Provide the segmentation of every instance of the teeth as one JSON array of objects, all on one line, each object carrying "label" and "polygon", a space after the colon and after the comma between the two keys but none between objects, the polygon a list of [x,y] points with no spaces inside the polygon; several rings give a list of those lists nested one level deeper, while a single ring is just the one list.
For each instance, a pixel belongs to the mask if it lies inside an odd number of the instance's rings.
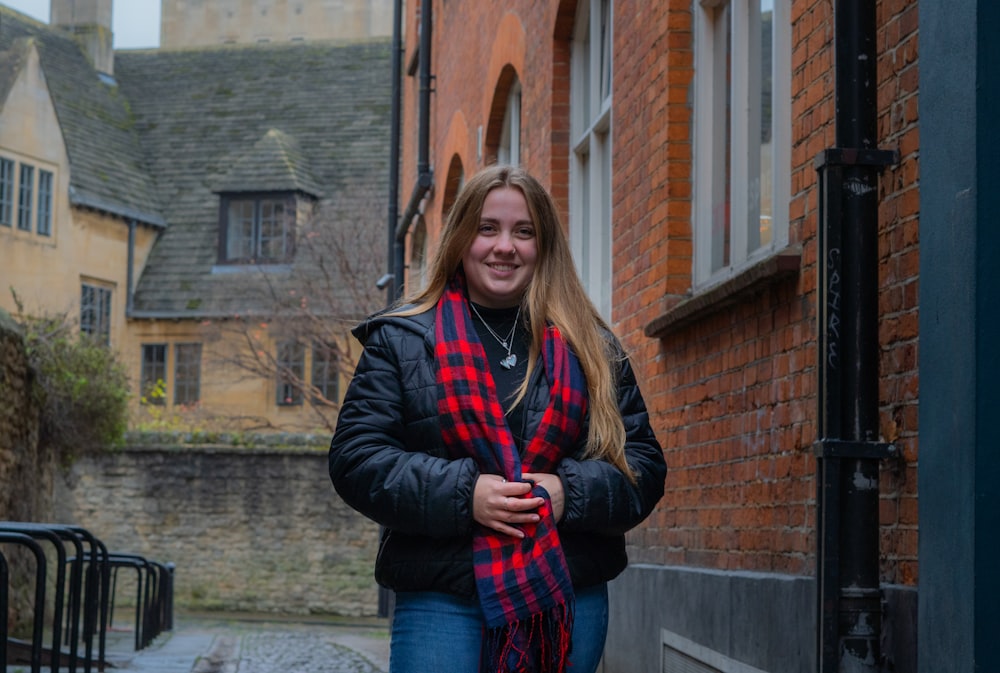
[{"label": "teeth", "polygon": [[515,267],[514,266],[506,265],[491,265],[492,268],[499,271],[510,271],[514,269]]}]

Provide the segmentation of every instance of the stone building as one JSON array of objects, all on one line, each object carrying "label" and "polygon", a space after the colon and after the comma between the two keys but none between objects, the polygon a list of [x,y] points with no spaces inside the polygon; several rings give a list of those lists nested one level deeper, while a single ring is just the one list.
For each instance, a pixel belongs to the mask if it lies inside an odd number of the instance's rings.
[{"label": "stone building", "polygon": [[998,232],[987,224],[992,188],[977,196],[976,187],[997,176],[991,102],[997,95],[996,63],[986,43],[1000,11],[978,0],[955,3],[685,0],[557,0],[484,3],[467,0],[405,2],[398,214],[393,292],[419,285],[424,261],[463,179],[495,161],[523,164],[549,187],[560,205],[582,280],[631,355],[670,469],[666,497],[651,518],[629,536],[630,567],[612,586],[612,617],[603,671],[934,671],[997,667],[995,602],[1000,592],[985,562],[997,549],[989,527],[1000,511],[993,477],[1000,466],[980,414],[998,395],[986,384],[999,368],[974,345],[993,343],[1000,330],[984,303],[999,281],[988,252],[996,247]]},{"label": "stone building", "polygon": [[388,39],[326,40],[159,50],[111,52],[111,0],[85,2],[53,1],[53,25],[46,25],[0,6],[0,286],[0,306],[15,313],[14,291],[28,313],[66,313],[85,332],[117,349],[129,368],[135,399],[136,427],[194,432],[247,431],[328,432],[352,355],[344,325],[380,305],[373,286],[380,273],[389,154],[390,45]]},{"label": "stone building", "polygon": [[392,0],[217,0],[165,0],[161,6],[160,48],[167,49],[210,46],[222,44],[311,41],[317,40],[386,38],[391,35],[392,17]]}]

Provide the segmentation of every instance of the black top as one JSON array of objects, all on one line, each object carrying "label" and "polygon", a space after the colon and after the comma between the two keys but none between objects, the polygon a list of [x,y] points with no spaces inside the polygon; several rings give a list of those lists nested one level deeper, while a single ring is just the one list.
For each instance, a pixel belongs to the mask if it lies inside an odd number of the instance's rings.
[{"label": "black top", "polygon": [[[500,402],[507,413],[507,421],[519,451],[524,449],[523,405],[519,404],[511,410],[509,406],[526,374],[530,336],[523,314],[518,318],[518,307],[495,309],[475,304],[475,310],[470,310],[477,333],[484,349]],[[506,338],[513,328],[513,336],[511,340],[511,353],[517,356],[517,364],[509,369],[500,365],[500,361],[507,357],[508,352],[502,345],[488,330],[483,321],[487,322],[490,329],[502,338]],[[514,328],[514,319],[518,319],[518,325]]]}]

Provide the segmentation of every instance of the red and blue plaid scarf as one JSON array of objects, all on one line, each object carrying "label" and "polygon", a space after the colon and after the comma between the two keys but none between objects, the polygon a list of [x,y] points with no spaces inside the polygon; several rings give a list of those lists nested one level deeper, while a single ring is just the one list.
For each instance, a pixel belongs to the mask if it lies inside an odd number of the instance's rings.
[{"label": "red and blue plaid scarf", "polygon": [[[465,276],[459,271],[438,302],[435,327],[439,414],[444,442],[453,457],[474,457],[482,474],[497,474],[509,481],[522,481],[522,472],[554,472],[560,458],[579,438],[587,402],[585,380],[578,361],[554,325],[546,329],[542,358],[551,393],[539,427],[520,457],[505,418],[483,348],[473,327],[465,295]],[[520,539],[477,525],[473,543],[473,560],[479,598],[486,622],[481,672],[563,672],[566,668],[573,618],[573,590],[547,492],[536,484],[528,496],[545,498],[538,523],[521,525],[526,536]]]}]

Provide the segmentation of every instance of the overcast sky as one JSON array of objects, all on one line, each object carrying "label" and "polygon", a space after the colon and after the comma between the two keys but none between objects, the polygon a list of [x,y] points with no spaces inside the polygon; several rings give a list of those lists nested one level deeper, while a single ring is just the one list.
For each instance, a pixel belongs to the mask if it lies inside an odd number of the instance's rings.
[{"label": "overcast sky", "polygon": [[[160,0],[117,0],[113,5],[112,26],[114,49],[122,49],[159,47]],[[34,18],[47,23],[50,17],[50,0],[0,0],[1,4],[21,12]]]}]

